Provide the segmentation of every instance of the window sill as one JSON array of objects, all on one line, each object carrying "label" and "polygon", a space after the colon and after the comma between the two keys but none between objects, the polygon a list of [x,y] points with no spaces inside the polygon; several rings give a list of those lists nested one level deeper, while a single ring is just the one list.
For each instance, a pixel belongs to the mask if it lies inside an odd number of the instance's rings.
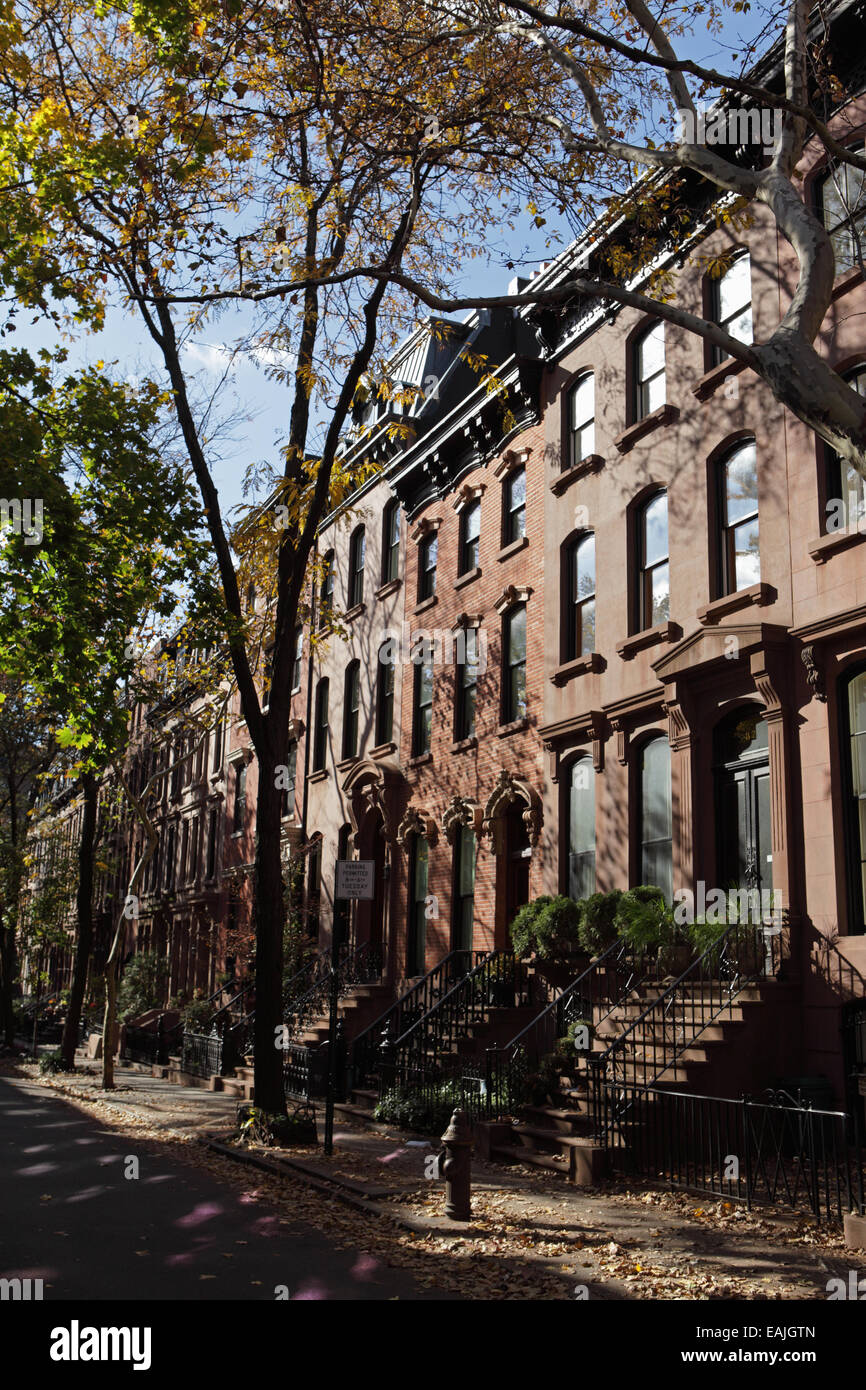
[{"label": "window sill", "polygon": [[376,746],[370,751],[370,757],[374,759],[382,758],[390,755],[396,753],[397,749],[396,742],[389,741]]},{"label": "window sill", "polygon": [[408,764],[410,768],[415,768],[423,766],[433,761],[433,756],[432,752],[427,752],[422,754],[416,755],[410,758]]},{"label": "window sill", "polygon": [[556,686],[563,686],[576,677],[590,673],[599,673],[607,667],[604,659],[599,653],[593,652],[563,664],[556,668],[550,678],[551,683]]},{"label": "window sill", "polygon": [[504,738],[529,728],[529,718],[526,716],[501,726],[496,731],[496,737],[500,738]]},{"label": "window sill", "polygon": [[242,839],[245,833],[243,830],[236,830],[231,833],[231,840],[238,840]]},{"label": "window sill", "polygon": [[399,577],[385,582],[375,591],[375,596],[377,600],[381,600],[398,591],[402,584],[402,579]]},{"label": "window sill", "polygon": [[703,626],[712,625],[728,614],[753,606],[767,606],[777,598],[777,590],[767,583],[760,583],[723,597],[703,606],[697,610],[696,617]]},{"label": "window sill", "polygon": [[366,603],[362,602],[348,609],[344,615],[344,619],[347,621],[352,621],[357,617],[363,614],[366,610]]},{"label": "window sill", "polygon": [[528,536],[523,536],[501,548],[496,558],[498,562],[503,562],[528,547],[529,541]]},{"label": "window sill", "polygon": [[324,782],[329,776],[329,770],[325,768],[310,773],[308,778],[309,784]]},{"label": "window sill", "polygon": [[628,427],[614,441],[615,446],[619,452],[623,454],[627,452],[641,439],[656,429],[674,422],[679,418],[679,408],[667,403],[655,411]]},{"label": "window sill", "polygon": [[653,645],[678,640],[682,635],[682,630],[678,624],[670,621],[632,635],[616,645],[617,652],[623,660],[630,660],[638,652]]},{"label": "window sill", "polygon": [[336,770],[341,773],[349,769],[361,760],[358,755],[352,755],[343,759],[336,764]]},{"label": "window sill", "polygon": [[477,736],[473,736],[452,743],[449,751],[453,754],[459,754],[478,747],[478,743]]},{"label": "window sill", "polygon": [[831,295],[831,302],[843,295],[856,285],[862,282],[863,277],[862,272],[859,266],[855,266],[839,276],[834,285]]},{"label": "window sill", "polygon": [[809,555],[816,564],[824,564],[830,556],[866,538],[866,530],[860,530],[858,525],[844,528],[828,533],[809,542],[807,548]]},{"label": "window sill", "polygon": [[603,468],[606,460],[600,455],[592,454],[559,473],[550,483],[550,490],[558,496],[565,492],[571,485],[580,479]]},{"label": "window sill", "polygon": [[466,572],[455,580],[453,587],[457,590],[462,588],[480,577],[482,572],[480,567],[477,566]]},{"label": "window sill", "polygon": [[747,365],[738,359],[729,358],[713,367],[704,374],[692,388],[692,393],[698,400],[703,401],[710,399],[720,385],[729,377],[739,375]]},{"label": "window sill", "polygon": [[418,614],[431,608],[437,604],[438,600],[438,595],[434,594],[419,602],[414,609],[414,613]]}]

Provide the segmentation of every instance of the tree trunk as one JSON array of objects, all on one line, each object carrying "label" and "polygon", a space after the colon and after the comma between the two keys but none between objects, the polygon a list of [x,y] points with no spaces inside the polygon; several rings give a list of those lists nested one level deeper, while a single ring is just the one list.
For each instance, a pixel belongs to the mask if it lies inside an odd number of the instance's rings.
[{"label": "tree trunk", "polygon": [[280,847],[280,792],[275,785],[275,765],[260,757],[258,797],[256,811],[257,844],[255,862],[256,996],[254,1043],[255,1058],[254,1073],[256,1106],[269,1113],[286,1114],[286,1107],[283,1077],[283,1054],[276,1046],[275,1027],[282,1022],[282,967],[285,908]]},{"label": "tree trunk", "polygon": [[112,959],[113,951],[106,964],[105,975],[106,1000],[104,1016],[102,1086],[106,1090],[114,1088],[114,1066],[118,1032],[116,1005],[118,985],[119,961],[119,954]]},{"label": "tree trunk", "polygon": [[96,829],[97,807],[97,782],[92,773],[83,775],[83,811],[79,855],[79,869],[77,891],[77,937],[71,987],[61,1046],[63,1065],[68,1070],[74,1069],[76,1047],[82,1008],[93,943],[92,891],[93,887],[93,855]]},{"label": "tree trunk", "polygon": [[13,1006],[13,993],[16,975],[15,913],[8,911],[9,925],[4,928],[0,927],[0,1027],[5,1045],[9,1047],[14,1046],[15,1028]]}]

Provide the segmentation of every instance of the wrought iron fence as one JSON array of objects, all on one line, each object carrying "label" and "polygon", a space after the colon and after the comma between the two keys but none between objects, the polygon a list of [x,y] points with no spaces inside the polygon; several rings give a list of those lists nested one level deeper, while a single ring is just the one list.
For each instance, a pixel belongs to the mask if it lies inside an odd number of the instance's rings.
[{"label": "wrought iron fence", "polygon": [[292,1043],[284,1050],[283,1059],[284,1088],[286,1096],[307,1101],[325,1096],[327,1087],[328,1045],[312,1048],[296,1043]]},{"label": "wrought iron fence", "polygon": [[168,1063],[169,1054],[180,1047],[183,1036],[183,1025],[178,1024],[166,1029],[161,1016],[153,1028],[148,1027],[126,1026],[121,1056],[125,1060],[154,1065],[164,1065]]},{"label": "wrought iron fence", "polygon": [[817,1220],[838,1224],[849,1211],[864,1215],[864,1156],[858,1128],[844,1112],[818,1110],[799,1104],[784,1091],[767,1092],[765,1100],[718,1098],[613,1082],[601,1088],[600,1103],[611,1123],[607,1129],[612,1166],[648,1180],[745,1204],[774,1206],[810,1214]]},{"label": "wrought iron fence", "polygon": [[223,1038],[215,1034],[207,1035],[184,1031],[183,1036],[181,1069],[188,1074],[205,1078],[223,1073]]}]

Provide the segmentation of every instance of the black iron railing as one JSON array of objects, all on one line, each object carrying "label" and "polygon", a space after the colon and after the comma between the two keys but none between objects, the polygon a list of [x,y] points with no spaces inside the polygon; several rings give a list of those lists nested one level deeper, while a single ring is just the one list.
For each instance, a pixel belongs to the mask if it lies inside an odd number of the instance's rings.
[{"label": "black iron railing", "polygon": [[290,1043],[284,1051],[283,1062],[285,1096],[306,1101],[324,1097],[327,1089],[328,1043],[316,1048],[312,1048],[296,1043]]},{"label": "black iron railing", "polygon": [[[323,956],[312,962],[293,978],[300,982],[312,975],[312,984],[301,993],[284,991],[284,1001],[289,994],[289,1004],[284,1008],[283,1021],[287,1029],[287,1038],[292,1041],[310,1024],[328,1011],[331,973],[330,957]],[[355,985],[377,981],[382,976],[382,947],[368,942],[351,950],[347,945],[341,949],[338,959],[338,993],[341,998]],[[254,1009],[229,1030],[233,1054],[240,1057],[254,1052],[255,1016]]]},{"label": "black iron railing", "polygon": [[[697,1042],[703,1032],[732,1007],[735,999],[747,986],[775,977],[782,959],[782,938],[779,929],[750,924],[733,924],[664,991],[645,1005],[605,1051],[587,1054],[594,1134],[607,1138],[627,1111],[634,1088],[651,1087],[674,1070],[684,1053]],[[611,1085],[620,1084],[623,1096],[622,1106],[610,1106]]]},{"label": "black iron railing", "polygon": [[391,1044],[380,1050],[380,1090],[411,1085],[414,1080],[425,1075],[436,1076],[444,1066],[459,1066],[458,1061],[446,1061],[458,1052],[459,1043],[478,1025],[487,1022],[493,1008],[526,1007],[532,1004],[532,978],[523,962],[507,951],[495,951],[488,954],[419,1019]]},{"label": "black iron railing", "polygon": [[774,1206],[811,1214],[816,1220],[837,1223],[848,1213],[864,1214],[864,1156],[859,1133],[850,1134],[846,1113],[811,1109],[783,1092],[767,1092],[765,1100],[716,1098],[611,1082],[603,1084],[599,1097],[603,1109],[616,1115],[620,1143],[608,1151],[614,1167],[648,1180],[745,1204]]},{"label": "black iron railing", "polygon": [[223,1074],[223,1061],[224,1053],[223,1038],[216,1034],[207,1035],[183,1031],[181,1069],[188,1074],[204,1078]]},{"label": "black iron railing", "polygon": [[170,1053],[178,1051],[181,1047],[184,1029],[181,1022],[167,1028],[164,1022],[164,1015],[160,1015],[153,1026],[127,1026],[124,1031],[124,1040],[121,1052],[122,1059],[152,1065],[167,1065]]},{"label": "black iron railing", "polygon": [[382,1044],[392,1042],[404,1035],[417,1023],[477,964],[484,960],[488,953],[479,951],[460,950],[450,952],[355,1038],[352,1043],[349,1058],[350,1071],[346,1088],[374,1089],[378,1083],[378,1069]]},{"label": "black iron railing", "polygon": [[616,940],[578,975],[576,979],[552,1000],[507,1044],[489,1049],[486,1054],[485,1109],[487,1118],[510,1114],[526,1103],[528,1078],[543,1058],[553,1052],[558,1040],[566,1036],[571,1025],[580,1022],[587,1023],[587,1042],[591,1040],[595,1028],[645,984],[657,965],[642,955],[637,955],[626,941]]}]

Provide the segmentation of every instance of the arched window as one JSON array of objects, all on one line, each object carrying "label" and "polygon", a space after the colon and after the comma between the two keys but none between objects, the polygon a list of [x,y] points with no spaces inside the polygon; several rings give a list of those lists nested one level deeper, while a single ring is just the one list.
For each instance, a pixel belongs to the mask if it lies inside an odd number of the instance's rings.
[{"label": "arched window", "polygon": [[[714,317],[716,322],[731,336],[745,343],[751,343],[753,336],[751,279],[750,258],[747,252],[742,252],[734,260],[724,274],[712,282]],[[728,359],[729,354],[719,346],[713,345],[713,365]]]},{"label": "arched window", "polygon": [[313,771],[320,771],[325,769],[329,727],[329,681],[326,677],[319,680],[316,693],[313,755]]},{"label": "arched window", "polygon": [[670,745],[663,735],[651,738],[639,751],[639,824],[640,846],[640,882],[661,888],[668,903],[672,902],[672,826]]},{"label": "arched window", "polygon": [[721,595],[733,594],[760,582],[760,557],[756,450],[754,441],[748,441],[740,445],[721,462],[719,472],[721,531],[720,559],[721,563]]},{"label": "arched window", "polygon": [[342,755],[344,759],[356,757],[358,752],[360,692],[360,662],[356,659],[349,664],[346,670],[344,684],[343,725],[343,742]]},{"label": "arched window", "polygon": [[386,504],[383,519],[382,572],[382,583],[385,584],[397,579],[399,575],[400,549],[400,507],[398,499],[393,499]]},{"label": "arched window", "polygon": [[638,538],[639,555],[638,559],[637,630],[642,631],[668,621],[670,616],[668,530],[668,504],[666,492],[660,491],[644,504],[639,513]]},{"label": "arched window", "polygon": [[349,583],[348,605],[349,609],[363,603],[364,587],[365,552],[366,547],[365,528],[361,525],[353,533],[350,544]]},{"label": "arched window", "polygon": [[503,490],[502,545],[507,545],[523,538],[526,530],[526,467],[520,467],[508,474],[504,481]]},{"label": "arched window", "polygon": [[[866,250],[866,173],[846,164],[836,164],[831,167],[818,185],[818,206],[822,221],[829,234],[835,255],[837,276],[861,264]],[[861,142],[852,146],[852,150],[862,155],[866,146]]]},{"label": "arched window", "polygon": [[506,612],[503,622],[502,663],[502,723],[508,724],[525,717],[527,710],[526,685],[526,604],[518,604]]},{"label": "arched window", "polygon": [[589,755],[578,759],[571,767],[568,809],[568,895],[575,900],[584,899],[596,891],[595,769]]},{"label": "arched window", "polygon": [[[827,448],[827,497],[826,528],[828,533],[851,528],[857,529],[866,514],[866,481],[853,465],[841,459],[835,451]],[[866,367],[861,365],[844,375],[848,385],[861,396],[866,397]]]},{"label": "arched window", "polygon": [[418,553],[418,601],[421,602],[434,596],[436,592],[438,554],[438,537],[436,532],[431,532],[425,536],[419,544]]},{"label": "arched window", "polygon": [[594,396],[594,374],[589,372],[582,375],[572,387],[569,393],[569,445],[563,456],[563,468],[574,466],[595,452]]},{"label": "arched window", "polygon": [[406,975],[410,978],[424,974],[426,962],[426,911],[428,891],[428,868],[429,852],[427,839],[422,835],[413,835],[410,844],[408,922]]},{"label": "arched window", "polygon": [[322,562],[322,574],[320,596],[319,627],[324,627],[329,620],[333,609],[334,589],[334,575],[335,559],[333,550],[329,550],[325,555]]},{"label": "arched window", "polygon": [[849,868],[850,896],[849,928],[852,933],[863,933],[866,928],[866,671],[862,671],[849,679],[844,689],[843,720],[846,743],[844,754],[847,788],[846,822]]},{"label": "arched window", "polygon": [[666,403],[664,322],[658,322],[640,336],[634,344],[635,420],[639,421]]},{"label": "arched window", "polygon": [[379,650],[377,669],[376,704],[376,744],[380,746],[391,742],[393,737],[394,694],[395,688],[395,661],[390,642],[385,642]]},{"label": "arched window", "polygon": [[594,652],[596,631],[595,620],[596,580],[595,535],[590,532],[579,537],[569,545],[567,554],[568,582],[563,591],[567,605],[565,620],[565,643],[564,660],[569,661]]}]

